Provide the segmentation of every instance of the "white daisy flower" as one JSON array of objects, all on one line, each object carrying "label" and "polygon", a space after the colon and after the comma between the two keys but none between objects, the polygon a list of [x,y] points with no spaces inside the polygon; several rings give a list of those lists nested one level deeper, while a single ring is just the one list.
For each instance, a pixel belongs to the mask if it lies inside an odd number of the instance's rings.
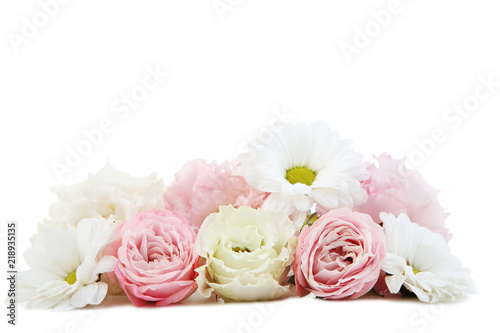
[{"label": "white daisy flower", "polygon": [[58,196],[58,202],[51,205],[49,212],[49,219],[41,226],[68,223],[74,226],[84,218],[97,218],[111,222],[118,223],[129,219],[139,212],[150,209],[164,208],[163,200],[164,182],[154,173],[146,177],[133,177],[114,168],[109,163],[94,175],[89,175],[88,179],[80,183],[72,185],[60,185],[51,189]]},{"label": "white daisy flower", "polygon": [[365,202],[367,198],[367,194],[359,182],[367,179],[369,175],[362,161],[362,155],[354,152],[351,148],[351,140],[340,140],[338,134],[331,131],[327,123],[320,121],[307,125],[302,123],[298,124],[288,124],[279,130],[271,127],[264,131],[259,139],[249,144],[249,152],[237,156],[242,165],[236,171],[245,177],[246,181],[253,187],[265,192],[272,192],[264,203],[263,209],[270,210],[281,210],[291,215],[294,221],[299,224],[303,222],[309,209],[316,203],[328,210],[343,207],[351,208]]},{"label": "white daisy flower", "polygon": [[432,232],[428,229],[410,221],[407,215],[401,214],[397,217],[391,214],[381,213],[380,217],[383,223],[386,245],[386,256],[382,263],[382,270],[387,273],[385,281],[390,292],[395,294],[399,292],[402,286],[416,295],[422,302],[435,303],[441,301],[452,302],[458,297],[472,291],[472,280],[469,275],[471,270],[463,267],[459,259],[450,253],[450,249],[444,238],[439,234]]},{"label": "white daisy flower", "polygon": [[31,269],[19,272],[19,302],[27,302],[27,308],[55,308],[61,310],[67,310],[83,307],[89,304],[100,304],[106,295],[108,284],[99,281],[99,274],[112,271],[116,259],[111,256],[102,256],[103,249],[110,239],[112,234],[111,226],[97,219],[84,219],[78,223],[76,228],[69,225],[61,226],[49,226],[41,230],[32,247],[27,250],[24,257]]}]

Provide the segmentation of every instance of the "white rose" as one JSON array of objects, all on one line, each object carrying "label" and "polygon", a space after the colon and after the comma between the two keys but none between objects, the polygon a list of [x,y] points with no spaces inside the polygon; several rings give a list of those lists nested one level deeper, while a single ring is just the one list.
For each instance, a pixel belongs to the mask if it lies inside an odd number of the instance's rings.
[{"label": "white rose", "polygon": [[69,223],[75,227],[83,218],[96,218],[118,223],[131,218],[140,211],[158,208],[164,208],[162,198],[164,190],[164,182],[154,173],[149,176],[139,178],[131,176],[118,170],[108,164],[94,175],[89,175],[88,179],[80,183],[72,185],[62,185],[56,186],[51,190],[58,196],[58,202],[50,206],[49,213],[49,219],[44,222],[49,225]]},{"label": "white rose", "polygon": [[224,300],[241,301],[250,301],[274,299],[284,296],[289,289],[286,279],[292,262],[297,239],[294,235],[296,231],[293,223],[284,212],[276,212],[264,211],[245,206],[237,208],[230,206],[221,206],[219,212],[209,215],[202,224],[196,242],[196,249],[200,257],[200,266],[196,270],[199,274],[197,280],[199,293],[204,297],[208,297],[214,292]]}]

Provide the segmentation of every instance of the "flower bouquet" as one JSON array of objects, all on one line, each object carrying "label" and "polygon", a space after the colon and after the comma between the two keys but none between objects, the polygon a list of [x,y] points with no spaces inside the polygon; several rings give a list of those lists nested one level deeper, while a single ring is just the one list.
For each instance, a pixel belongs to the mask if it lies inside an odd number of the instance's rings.
[{"label": "flower bouquet", "polygon": [[387,298],[415,296],[422,302],[452,301],[474,290],[470,273],[450,251],[448,243],[451,236],[444,224],[447,214],[437,201],[437,192],[426,183],[419,172],[406,168],[405,162],[384,154],[364,163],[362,155],[352,150],[350,141],[341,139],[324,121],[308,125],[299,123],[267,128],[236,159],[219,163],[200,160],[188,161],[167,187],[156,174],[141,178],[134,178],[108,165],[82,183],[54,187],[58,200],[50,207],[48,217],[39,228],[24,256],[30,270],[19,272],[20,299],[30,308],[52,308],[64,310],[100,304],[107,295],[125,294],[135,306],[151,305],[164,306],[182,301],[195,293],[208,298],[215,294],[223,301],[254,301],[310,295],[327,300],[356,299],[370,292]]}]

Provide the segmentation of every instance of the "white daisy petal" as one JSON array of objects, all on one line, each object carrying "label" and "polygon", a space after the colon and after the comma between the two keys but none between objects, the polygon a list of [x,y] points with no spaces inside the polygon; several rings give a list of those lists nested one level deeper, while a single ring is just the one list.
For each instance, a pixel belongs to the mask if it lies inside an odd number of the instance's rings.
[{"label": "white daisy petal", "polygon": [[312,207],[313,203],[313,198],[299,194],[294,196],[293,199],[295,207],[298,211],[303,211],[301,212],[307,211]]},{"label": "white daisy petal", "polygon": [[74,294],[72,296],[70,300],[71,305],[75,307],[80,308],[85,306],[95,297],[98,288],[97,283],[93,283],[80,289]]},{"label": "white daisy petal", "polygon": [[366,179],[368,174],[361,155],[352,151],[350,140],[340,140],[338,134],[331,131],[327,123],[319,121],[309,125],[301,124],[287,124],[279,129],[271,127],[262,133],[262,137],[249,143],[248,148],[249,152],[241,154],[237,157],[241,164],[237,169],[238,174],[243,175],[248,183],[259,190],[276,194],[265,206],[269,206],[278,199],[285,202],[284,207],[294,207],[288,214],[292,215],[295,211],[305,211],[310,209],[315,202],[329,209],[345,207],[352,208],[354,204],[360,205],[366,201],[367,195],[360,182]]},{"label": "white daisy petal", "polygon": [[[110,240],[112,232],[112,229],[110,225],[106,223],[102,223],[102,221],[94,218],[86,219],[79,222],[76,228],[76,242],[81,256],[82,255],[89,256],[94,258],[98,253],[102,247],[102,244],[106,244]],[[86,258],[80,257],[80,261],[82,261]]]},{"label": "white daisy petal", "polygon": [[457,258],[450,253],[449,246],[441,235],[432,232],[428,229],[410,221],[404,213],[396,217],[391,214],[381,213],[380,217],[383,223],[386,246],[386,256],[383,261],[382,268],[388,275],[385,280],[390,292],[397,293],[402,284],[408,290],[414,293],[421,301],[432,303],[443,301],[451,302],[472,290],[472,281],[469,275],[469,270],[465,269]]},{"label": "white daisy petal", "polygon": [[403,273],[406,265],[406,263],[405,259],[399,256],[395,255],[391,253],[387,253],[382,262],[382,270],[386,271],[389,274],[398,275]]},{"label": "white daisy petal", "polygon": [[82,288],[71,297],[70,301],[71,305],[77,308],[85,307],[87,304],[96,305],[101,303],[105,296],[108,288],[107,284],[102,282],[93,283]]},{"label": "white daisy petal", "polygon": [[63,300],[62,300],[52,307],[52,309],[59,311],[67,311],[75,309],[76,308],[72,305],[71,304],[70,299],[65,299]]},{"label": "white daisy petal", "polygon": [[287,213],[287,215],[291,215],[294,212],[295,208],[293,204],[293,200],[288,200],[289,195],[285,194],[275,193],[271,193],[264,202],[262,206],[262,210],[275,211],[282,211]]},{"label": "white daisy petal", "polygon": [[313,190],[310,195],[314,200],[317,203],[327,209],[333,209],[333,208],[338,206],[339,202],[339,199],[335,192],[335,190],[318,188]]},{"label": "white daisy petal", "polygon": [[97,264],[94,269],[93,274],[99,274],[104,273],[111,272],[114,270],[114,266],[117,260],[117,258],[116,257],[107,255],[102,258]]},{"label": "white daisy petal", "polygon": [[78,223],[77,229],[69,225],[55,226],[50,226],[41,230],[38,236],[34,239],[32,247],[27,251],[27,263],[31,266],[31,270],[19,272],[19,289],[21,294],[20,301],[27,302],[27,308],[52,308],[60,310],[67,310],[77,307],[82,307],[88,304],[97,304],[101,302],[107,290],[107,284],[100,282],[96,282],[99,274],[113,270],[113,261],[106,257],[102,258],[102,253],[111,236],[110,227],[98,220],[90,219],[84,219]]},{"label": "white daisy petal", "polygon": [[93,299],[90,300],[88,304],[95,305],[97,305],[101,303],[104,299],[106,295],[108,289],[108,285],[106,283],[102,282],[98,282],[96,283],[97,287],[98,287]]},{"label": "white daisy petal", "polygon": [[394,275],[392,276],[386,276],[385,281],[388,288],[391,293],[395,294],[399,292],[402,286],[406,279],[406,277],[402,275]]}]

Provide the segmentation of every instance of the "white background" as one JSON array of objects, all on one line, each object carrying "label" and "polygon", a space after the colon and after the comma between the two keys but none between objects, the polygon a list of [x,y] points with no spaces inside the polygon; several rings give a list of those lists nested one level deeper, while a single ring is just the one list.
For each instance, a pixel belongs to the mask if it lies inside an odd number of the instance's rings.
[{"label": "white background", "polygon": [[[454,304],[431,306],[414,301],[391,301],[379,298],[364,298],[356,301],[338,302],[293,298],[271,303],[228,304],[180,305],[163,308],[136,308],[124,302],[65,313],[18,309],[18,327],[7,325],[6,309],[1,311],[2,325],[11,331],[64,332],[97,332],[105,329],[139,331],[275,332],[325,330],[334,331],[434,332],[475,330],[493,323],[498,312],[498,198],[500,75],[499,4],[493,0],[461,1],[401,0],[396,8],[390,1],[360,1],[220,0],[230,8],[220,16],[212,0],[194,1],[75,1],[52,8],[52,16],[44,15],[39,1],[2,1],[0,8],[0,107],[2,259],[2,271],[6,272],[6,221],[18,221],[18,251],[20,257],[55,196],[48,189],[60,181],[53,169],[54,162],[64,164],[68,149],[75,149],[85,138],[83,132],[95,129],[106,118],[114,125],[61,180],[72,184],[97,171],[108,160],[117,168],[137,177],[156,172],[168,183],[188,159],[200,158],[222,160],[236,156],[246,138],[273,122],[277,114],[287,112],[296,121],[326,120],[344,138],[353,139],[353,147],[367,158],[387,151],[396,157],[411,156],[432,187],[441,188],[440,201],[451,214],[446,223],[454,235],[450,244],[453,251],[472,271],[479,293]],[[129,113],[115,111],[122,95],[137,91],[148,73],[146,68],[157,69],[170,74]],[[446,110],[467,100],[474,110],[462,120]],[[397,8],[381,27],[370,12]],[[498,82],[487,97],[479,77]],[[341,45],[359,46],[350,59],[343,54]],[[434,130],[441,129],[440,143],[428,143]],[[3,277],[0,298],[6,298],[7,286]],[[417,142],[426,142],[427,156],[418,148]],[[363,39],[359,32],[368,27],[371,37]],[[34,22],[41,27],[30,30],[26,25]],[[477,90],[483,98],[474,106]]]}]

